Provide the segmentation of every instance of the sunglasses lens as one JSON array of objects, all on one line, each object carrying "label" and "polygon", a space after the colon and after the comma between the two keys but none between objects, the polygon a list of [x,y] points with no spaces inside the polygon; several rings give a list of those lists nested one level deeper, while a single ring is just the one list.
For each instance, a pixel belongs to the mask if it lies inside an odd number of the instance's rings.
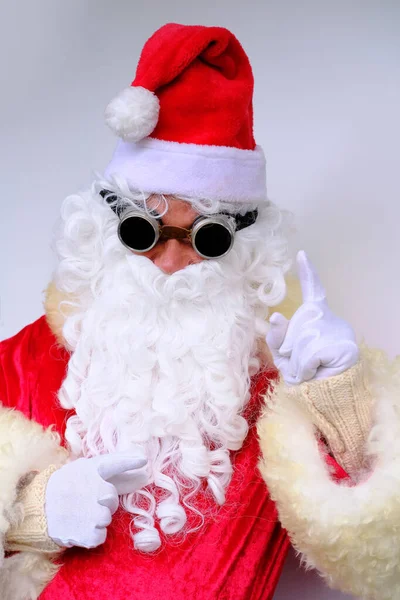
[{"label": "sunglasses lens", "polygon": [[139,252],[145,252],[153,247],[156,237],[156,233],[152,224],[148,220],[136,215],[125,218],[120,224],[118,232],[123,243],[134,251]]},{"label": "sunglasses lens", "polygon": [[223,225],[219,223],[205,223],[196,233],[194,243],[196,249],[201,256],[208,258],[216,258],[221,257],[229,251],[232,245],[233,241],[231,232]]}]

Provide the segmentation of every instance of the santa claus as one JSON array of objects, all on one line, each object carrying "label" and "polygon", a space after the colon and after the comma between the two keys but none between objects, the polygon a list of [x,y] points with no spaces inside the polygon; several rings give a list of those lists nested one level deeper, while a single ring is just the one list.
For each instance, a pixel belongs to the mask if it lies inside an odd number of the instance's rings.
[{"label": "santa claus", "polygon": [[46,299],[46,315],[0,345],[1,543],[0,587],[2,600],[147,599],[271,599],[290,543],[287,531],[309,564],[318,568],[331,584],[367,598],[395,598],[400,594],[399,555],[400,491],[397,369],[380,355],[361,357],[351,327],[329,311],[321,283],[304,253],[296,259],[304,301],[290,320],[272,309],[286,299],[289,264],[286,215],[266,199],[264,154],[254,141],[252,106],[253,78],[248,58],[236,38],[224,28],[166,24],[145,44],[133,83],[106,107],[106,121],[121,139],[104,175],[96,179],[89,190],[65,199],[56,243],[58,262]]}]

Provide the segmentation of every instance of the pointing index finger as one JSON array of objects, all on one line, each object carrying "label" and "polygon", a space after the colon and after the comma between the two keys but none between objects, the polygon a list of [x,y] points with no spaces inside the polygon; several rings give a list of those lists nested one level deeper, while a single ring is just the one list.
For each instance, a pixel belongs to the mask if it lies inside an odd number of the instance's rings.
[{"label": "pointing index finger", "polygon": [[302,291],[303,301],[304,303],[309,302],[315,302],[325,300],[326,296],[325,290],[314,267],[308,258],[307,254],[303,251],[299,251],[297,255],[297,270]]},{"label": "pointing index finger", "polygon": [[110,480],[113,477],[127,471],[139,469],[147,464],[147,460],[142,456],[135,456],[131,454],[116,453],[114,454],[103,455],[96,457],[97,469],[100,476],[106,481]]}]

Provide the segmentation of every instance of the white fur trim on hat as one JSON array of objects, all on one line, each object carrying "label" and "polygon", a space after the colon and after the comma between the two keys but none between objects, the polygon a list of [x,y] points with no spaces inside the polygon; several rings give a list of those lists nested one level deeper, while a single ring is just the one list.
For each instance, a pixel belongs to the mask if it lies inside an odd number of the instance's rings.
[{"label": "white fur trim on hat", "polygon": [[142,87],[131,87],[125,89],[110,102],[105,111],[105,121],[112,131],[125,141],[136,142],[143,139],[151,134],[157,125],[159,114],[160,106],[158,97],[152,92]]},{"label": "white fur trim on hat", "polygon": [[125,178],[133,189],[151,193],[158,193],[195,198],[203,198],[238,204],[260,204],[266,202],[266,166],[264,153],[258,145],[254,151],[220,146],[206,146],[163,141],[150,137],[137,143],[119,142],[112,159],[105,172],[106,177],[119,176]]}]

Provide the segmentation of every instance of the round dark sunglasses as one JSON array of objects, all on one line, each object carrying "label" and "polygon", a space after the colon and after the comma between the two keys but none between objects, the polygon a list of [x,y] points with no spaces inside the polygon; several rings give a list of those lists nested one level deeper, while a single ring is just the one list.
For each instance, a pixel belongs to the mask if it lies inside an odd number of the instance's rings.
[{"label": "round dark sunglasses", "polygon": [[161,218],[151,213],[145,213],[122,202],[117,203],[118,195],[103,189],[100,194],[119,217],[118,235],[121,242],[124,246],[135,252],[142,253],[148,252],[160,241],[165,241],[169,239],[187,240],[191,243],[194,249],[202,258],[209,259],[223,258],[233,247],[235,232],[250,226],[255,223],[258,215],[257,209],[248,212],[243,215],[226,213],[222,212],[215,215],[199,215],[188,229],[174,226],[164,225]]}]

